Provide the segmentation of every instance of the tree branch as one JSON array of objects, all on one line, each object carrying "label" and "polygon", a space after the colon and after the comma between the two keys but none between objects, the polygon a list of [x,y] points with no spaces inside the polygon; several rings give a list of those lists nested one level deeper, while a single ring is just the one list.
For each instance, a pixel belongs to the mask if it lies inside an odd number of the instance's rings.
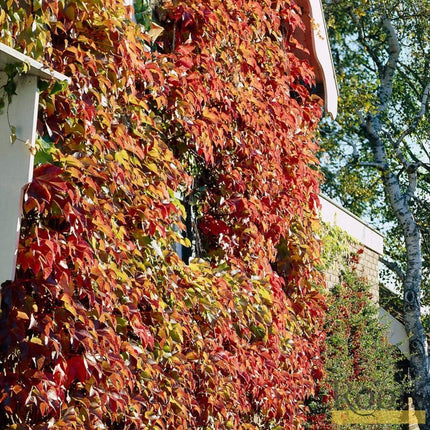
[{"label": "tree branch", "polygon": [[361,167],[371,167],[377,169],[381,171],[385,171],[387,169],[387,165],[383,163],[371,162],[360,162],[357,164]]},{"label": "tree branch", "polygon": [[[369,167],[377,169],[381,171],[385,171],[387,169],[387,165],[381,162],[369,162],[365,161],[361,162],[359,160],[359,150],[355,141],[351,140],[349,144],[352,148],[353,152],[351,156],[352,158],[351,162],[347,163],[353,166],[365,167]],[[363,124],[362,127],[366,129],[367,131],[367,126]],[[376,139],[380,137],[376,135]]]},{"label": "tree branch", "polygon": [[[405,138],[415,131],[420,121],[426,112],[427,104],[430,91],[430,81],[425,87],[421,99],[420,111],[418,111],[409,127],[402,132],[398,138],[394,141],[390,138],[397,159],[407,171],[409,176],[409,186],[405,196],[408,202],[409,202],[416,189],[417,175],[417,171],[418,167],[423,166],[426,168],[425,163],[422,163],[408,145],[404,142]],[[403,142],[407,152],[414,162],[414,163],[409,162],[400,149],[401,142]],[[424,148],[422,148],[428,157],[429,156],[428,151]]]},{"label": "tree branch", "polygon": [[[403,79],[403,80],[407,82],[409,87],[417,96],[417,97],[421,97],[417,87],[417,82],[421,83],[419,84],[423,84],[421,81],[421,76],[416,73],[410,66],[402,62],[399,62],[399,66],[398,70],[401,75],[402,75]],[[402,70],[403,67],[406,70]]]},{"label": "tree branch", "polygon": [[386,171],[388,169],[388,165],[386,155],[386,151],[384,143],[381,138],[379,133],[382,127],[381,121],[379,115],[368,114],[367,118],[361,125],[366,137],[371,145],[374,159],[377,166],[380,166],[382,171]]},{"label": "tree branch", "polygon": [[426,112],[427,104],[430,91],[430,81],[425,87],[421,99],[421,104],[419,112],[415,116],[413,121],[409,127],[405,130],[402,133],[399,137],[394,143],[393,146],[397,153],[399,148],[400,144],[409,134],[415,130],[419,123],[419,122]]},{"label": "tree branch", "polygon": [[390,100],[392,92],[394,74],[396,70],[401,49],[396,32],[390,19],[386,16],[383,19],[383,25],[388,34],[388,38],[389,56],[387,62],[383,68],[381,79],[381,84],[379,90],[379,99],[380,105],[379,109],[381,113],[386,110],[389,99]]},{"label": "tree branch", "polygon": [[382,263],[390,270],[394,273],[395,273],[398,278],[403,282],[405,278],[405,275],[403,271],[400,266],[396,263],[388,260],[381,256],[379,261]]},{"label": "tree branch", "polygon": [[408,187],[404,195],[405,195],[406,203],[407,201],[408,205],[411,199],[415,194],[417,186],[417,171],[420,164],[411,164],[408,169],[407,171],[408,175]]},{"label": "tree branch", "polygon": [[[420,146],[421,148],[428,158],[429,160],[430,158],[430,154],[426,147],[425,146],[422,142],[420,142]],[[429,165],[425,163],[421,163],[424,165],[425,164],[428,166]]]},{"label": "tree branch", "polygon": [[356,26],[358,33],[359,41],[367,51],[376,65],[379,71],[383,70],[383,65],[381,61],[372,48],[367,42],[367,38],[364,32],[364,28],[362,24],[356,14],[353,13],[352,10],[349,10],[349,14],[351,18]]},{"label": "tree branch", "polygon": [[[404,145],[409,155],[416,164],[418,164],[425,169],[430,173],[430,165],[427,163],[422,162],[424,161],[419,160],[415,153],[412,150],[409,146],[409,145],[406,144]],[[427,151],[423,148],[422,148],[428,157],[430,158],[430,156]]]}]

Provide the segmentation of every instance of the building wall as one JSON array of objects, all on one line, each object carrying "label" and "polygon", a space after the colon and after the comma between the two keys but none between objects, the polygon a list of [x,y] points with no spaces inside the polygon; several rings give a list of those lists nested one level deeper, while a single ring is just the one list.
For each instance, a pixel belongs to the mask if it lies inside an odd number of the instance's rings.
[{"label": "building wall", "polygon": [[[358,266],[358,270],[361,275],[367,279],[371,286],[371,292],[376,303],[379,299],[379,259],[383,252],[383,236],[356,216],[325,196],[320,196],[321,206],[321,217],[322,221],[338,227],[347,233],[355,242],[349,242],[349,252],[355,252],[362,250]],[[326,272],[326,280],[328,288],[330,288],[339,282],[339,278],[342,268],[342,256],[339,256],[339,261],[334,263],[330,269]]]},{"label": "building wall", "polygon": [[[373,250],[366,247],[361,246],[361,244],[357,244],[351,243],[350,250],[352,252],[358,252],[360,249],[364,251],[360,256],[360,261],[358,265],[358,271],[362,277],[366,278],[371,287],[372,296],[375,302],[378,302],[379,298],[379,259],[380,255]],[[333,265],[326,273],[326,283],[328,288],[331,288],[338,283],[342,268],[340,262]]]}]

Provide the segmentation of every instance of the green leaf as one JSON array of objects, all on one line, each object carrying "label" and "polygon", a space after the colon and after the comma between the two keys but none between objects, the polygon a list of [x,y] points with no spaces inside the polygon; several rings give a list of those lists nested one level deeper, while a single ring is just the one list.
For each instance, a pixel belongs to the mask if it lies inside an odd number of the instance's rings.
[{"label": "green leaf", "polygon": [[50,91],[50,95],[54,95],[59,93],[63,91],[67,88],[68,84],[67,81],[60,81],[56,80]]}]

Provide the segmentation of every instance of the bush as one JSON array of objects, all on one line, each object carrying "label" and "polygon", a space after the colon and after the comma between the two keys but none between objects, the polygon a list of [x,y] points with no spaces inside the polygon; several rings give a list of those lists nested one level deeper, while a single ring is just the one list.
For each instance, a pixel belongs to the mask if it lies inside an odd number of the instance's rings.
[{"label": "bush", "polygon": [[[393,346],[388,344],[384,328],[378,320],[378,309],[371,296],[370,287],[366,279],[360,276],[357,270],[360,252],[348,255],[348,251],[353,245],[346,235],[335,228],[326,232],[323,242],[327,245],[324,250],[323,266],[325,270],[334,265],[341,263],[342,269],[338,282],[327,294],[326,338],[325,361],[326,376],[319,390],[318,396],[308,401],[312,416],[310,427],[317,422],[316,428],[337,428],[331,422],[331,410],[350,410],[354,411],[394,410],[405,409],[403,403],[406,386],[401,370],[401,353]],[[388,428],[393,429],[402,427],[400,426],[369,425],[368,428],[379,429]],[[348,428],[362,429],[364,424],[348,426]],[[337,248],[338,254],[333,253],[333,246]],[[332,241],[333,236],[341,240]]]}]

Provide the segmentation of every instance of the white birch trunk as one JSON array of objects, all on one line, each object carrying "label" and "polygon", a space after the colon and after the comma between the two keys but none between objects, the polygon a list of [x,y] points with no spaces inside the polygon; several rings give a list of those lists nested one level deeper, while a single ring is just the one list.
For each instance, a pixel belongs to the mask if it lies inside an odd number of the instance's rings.
[{"label": "white birch trunk", "polygon": [[[407,170],[409,183],[407,189],[403,192],[397,174],[392,170],[387,153],[386,141],[382,137],[382,120],[387,111],[392,95],[394,75],[397,69],[400,52],[400,47],[396,32],[389,19],[385,16],[383,24],[388,36],[388,61],[383,65],[380,61],[378,64],[380,83],[378,90],[378,108],[376,114],[369,114],[366,120],[362,125],[364,132],[371,146],[373,157],[373,162],[367,164],[380,170],[383,182],[385,194],[402,231],[407,255],[407,267],[403,282],[404,295],[403,310],[404,322],[410,345],[410,371],[413,381],[413,397],[415,410],[422,410],[426,412],[426,424],[420,424],[420,429],[430,430],[430,382],[427,338],[421,320],[420,298],[421,292],[422,260],[421,236],[419,228],[409,207],[409,203],[414,194],[416,185],[416,167],[410,163],[404,166]],[[404,159],[400,158],[400,162],[405,163]]]},{"label": "white birch trunk", "polygon": [[403,232],[407,255],[407,268],[403,284],[404,295],[403,312],[405,328],[409,338],[410,355],[410,371],[413,383],[413,398],[416,410],[425,410],[427,424],[419,425],[423,429],[430,429],[430,385],[427,341],[425,332],[421,322],[420,300],[421,288],[420,290],[422,267],[421,240],[420,230],[413,217],[406,199],[402,194],[397,176],[391,173],[383,173],[384,187],[391,206],[400,226]]}]

